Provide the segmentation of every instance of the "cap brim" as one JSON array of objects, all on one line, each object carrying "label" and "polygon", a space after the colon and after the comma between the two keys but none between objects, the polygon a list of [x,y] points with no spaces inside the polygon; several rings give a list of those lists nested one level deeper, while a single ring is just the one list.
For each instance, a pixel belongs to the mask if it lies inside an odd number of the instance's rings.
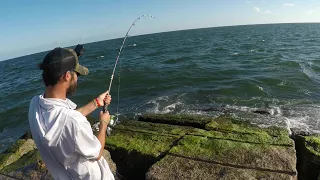
[{"label": "cap brim", "polygon": [[74,70],[80,74],[83,75],[88,75],[89,73],[88,67],[87,69],[86,67],[79,65],[81,64],[77,64],[75,69]]}]

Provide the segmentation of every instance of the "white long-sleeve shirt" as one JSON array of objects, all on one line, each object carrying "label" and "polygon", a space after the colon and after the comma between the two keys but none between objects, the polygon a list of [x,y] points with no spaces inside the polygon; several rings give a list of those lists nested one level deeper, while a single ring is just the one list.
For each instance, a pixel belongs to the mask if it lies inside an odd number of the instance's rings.
[{"label": "white long-sleeve shirt", "polygon": [[114,177],[104,157],[101,157],[99,161],[97,158],[100,152],[101,146],[99,141],[92,131],[90,124],[84,116],[79,112],[75,110],[76,104],[67,98],[66,100],[51,98],[43,98],[43,94],[32,98],[30,104],[28,118],[33,138],[43,160],[52,176],[57,180],[66,180],[70,179],[81,180],[114,180]]}]

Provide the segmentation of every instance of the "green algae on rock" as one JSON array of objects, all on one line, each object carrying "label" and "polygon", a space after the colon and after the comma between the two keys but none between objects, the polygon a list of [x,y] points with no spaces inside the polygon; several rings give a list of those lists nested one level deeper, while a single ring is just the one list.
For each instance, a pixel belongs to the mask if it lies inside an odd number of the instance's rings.
[{"label": "green algae on rock", "polygon": [[294,146],[294,141],[287,136],[273,136],[269,135],[266,131],[261,130],[257,131],[253,134],[243,133],[232,133],[224,131],[220,131],[206,130],[192,127],[164,124],[156,123],[152,123],[137,121],[124,121],[124,122],[116,126],[115,129],[137,132],[143,132],[153,134],[164,135],[168,136],[173,135],[192,135],[208,137],[219,139],[227,139],[237,141],[254,143],[267,144],[281,145],[288,146]]},{"label": "green algae on rock", "polygon": [[294,141],[287,136],[272,136],[265,132],[257,132],[253,134],[243,133],[231,132],[225,131],[213,130],[193,129],[195,130],[187,134],[191,135],[195,135],[198,136],[209,137],[217,139],[224,139],[242,142],[253,143],[261,144],[280,145],[285,146],[289,146],[293,147],[294,145]]},{"label": "green algae on rock", "polygon": [[286,129],[273,126],[273,127],[264,128],[260,128],[259,126],[248,123],[250,122],[236,120],[231,117],[227,116],[224,116],[216,118],[205,126],[205,129],[210,130],[225,131],[230,132],[234,132],[248,134],[268,134],[272,136],[283,136],[288,137],[289,135],[288,131]]},{"label": "green algae on rock", "polygon": [[41,159],[39,152],[36,150],[32,150],[22,156],[21,158],[7,166],[3,168],[0,172],[1,174],[6,175],[10,177],[28,179],[32,180],[34,179],[38,179],[53,180],[53,178],[48,172],[42,160]]},{"label": "green algae on rock", "polygon": [[202,179],[216,179],[233,180],[264,179],[290,180],[295,179],[294,176],[287,174],[268,171],[252,169],[237,168],[223,165],[219,164],[210,163],[205,161],[200,161],[189,158],[184,158],[171,155],[167,155],[162,159],[151,167],[146,175],[146,180],[162,180],[185,179],[195,180]]},{"label": "green algae on rock", "polygon": [[25,154],[32,150],[34,150],[36,147],[34,141],[31,139],[20,139],[9,148],[7,150],[0,154],[0,169],[5,168],[3,167],[7,166],[16,161]]},{"label": "green algae on rock", "polygon": [[[296,179],[296,164],[294,144],[287,134],[286,129],[276,128],[273,129],[263,128],[244,122],[238,122],[234,119],[225,117],[216,119],[211,117],[201,117],[185,115],[155,115],[149,114],[141,116],[140,121],[122,121],[122,123],[115,127],[112,135],[107,141],[107,145],[112,155],[112,157],[117,164],[119,172],[127,178],[132,179],[140,179],[145,177],[146,170],[159,160],[165,162],[167,156],[179,157],[184,162],[194,163],[199,165],[198,162],[210,164],[210,167],[224,166],[222,169],[229,169],[228,177],[233,177],[239,173],[243,173],[238,176],[244,179],[250,174],[249,179],[255,177],[261,177],[279,179]],[[193,168],[189,169],[185,169],[185,174],[191,175],[178,177],[184,179],[192,179]],[[164,172],[169,172],[174,174],[174,170],[170,170],[171,166],[163,167]],[[214,129],[212,122],[217,122],[218,128]],[[211,174],[206,177],[216,177],[216,174]],[[152,177],[148,171],[147,178]],[[141,174],[138,176],[133,176],[136,174]],[[154,174],[153,178],[158,177]],[[233,127],[228,129],[225,127]],[[204,121],[197,121],[200,119]]]},{"label": "green algae on rock", "polygon": [[262,144],[255,144],[239,142],[229,141],[231,140],[212,139],[205,137],[186,136],[178,142],[177,146],[173,147],[169,152],[176,155],[182,156],[188,158],[193,158],[201,160],[206,161],[234,166],[239,166],[247,168],[254,168],[270,170],[288,172],[286,173],[296,174],[296,165],[295,150],[293,147],[279,146],[274,146]]},{"label": "green algae on rock", "polygon": [[147,133],[135,132],[124,130],[116,129],[110,137],[107,138],[107,148],[110,152],[113,160],[117,165],[117,169],[120,174],[130,177],[134,179],[139,179],[144,178],[144,175],[148,168],[164,155],[179,138],[179,136],[166,136],[151,134]]},{"label": "green algae on rock", "polygon": [[163,135],[167,136],[174,135],[180,135],[178,136],[185,135],[186,133],[190,133],[195,131],[193,127],[181,126],[165,124],[155,123],[146,122],[138,121],[124,121],[124,122],[120,124],[115,127],[116,130],[123,130],[137,132],[154,134],[159,135]]},{"label": "green algae on rock", "polygon": [[[139,118],[142,121],[124,121],[115,127],[111,135],[106,140],[106,147],[110,152],[112,159],[117,165],[117,172],[127,179],[200,179],[264,179],[296,179],[295,160],[295,153],[293,141],[287,135],[287,130],[280,128],[263,128],[244,122],[239,122],[229,117],[222,117],[216,118],[190,115],[154,115],[148,114],[148,120]],[[15,160],[5,166],[1,172],[16,177],[26,177],[27,179],[52,178],[51,176],[45,176],[46,169],[39,156],[38,152],[32,149],[28,153],[18,157],[13,156],[27,139],[22,139],[4,153],[0,154],[0,159],[5,160],[6,155],[10,154]],[[89,120],[95,122],[94,117]],[[147,122],[151,119],[152,122]]]},{"label": "green algae on rock", "polygon": [[151,122],[158,123],[168,124],[175,125],[187,126],[199,128],[204,128],[206,124],[210,122],[213,118],[214,117],[202,116],[196,115],[176,114],[145,114],[139,117],[139,121]]}]

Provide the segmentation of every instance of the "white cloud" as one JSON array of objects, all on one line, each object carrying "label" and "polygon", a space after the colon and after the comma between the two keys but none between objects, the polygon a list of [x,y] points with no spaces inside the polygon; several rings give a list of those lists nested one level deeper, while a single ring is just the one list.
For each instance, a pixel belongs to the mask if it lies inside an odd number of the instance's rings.
[{"label": "white cloud", "polygon": [[292,4],[286,3],[287,4],[283,4],[283,6],[290,7],[296,6],[294,5],[296,4]]},{"label": "white cloud", "polygon": [[308,9],[308,14],[312,14],[315,10],[314,9],[310,9],[309,11]]},{"label": "white cloud", "polygon": [[273,12],[269,10],[266,10],[265,13],[267,14],[271,14]]},{"label": "white cloud", "polygon": [[259,7],[254,7],[254,9],[256,12],[260,12],[261,11]]},{"label": "white cloud", "polygon": [[320,11],[320,7],[316,7],[307,11],[307,14],[311,15],[312,14],[319,13]]}]

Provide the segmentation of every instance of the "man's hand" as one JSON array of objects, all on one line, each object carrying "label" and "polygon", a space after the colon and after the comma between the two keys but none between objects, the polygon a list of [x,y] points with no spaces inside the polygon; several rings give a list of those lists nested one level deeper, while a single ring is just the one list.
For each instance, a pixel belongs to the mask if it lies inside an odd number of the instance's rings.
[{"label": "man's hand", "polygon": [[100,105],[103,106],[105,102],[108,106],[110,104],[112,99],[111,100],[111,95],[109,95],[109,91],[107,91],[101,94],[101,95],[97,97],[97,99]]},{"label": "man's hand", "polygon": [[105,122],[105,125],[108,125],[110,121],[110,116],[108,111],[104,113],[101,111],[100,112],[100,121],[103,121],[99,124],[103,123],[104,124]]},{"label": "man's hand", "polygon": [[[104,114],[101,110],[100,113],[100,126],[99,131],[97,135],[98,140],[100,141],[101,147],[99,155],[97,158],[97,160],[101,160],[100,159],[102,156],[105,146],[105,142],[106,136],[107,126],[110,120],[110,116],[108,111],[105,113]],[[104,94],[101,95],[105,96]]]}]

